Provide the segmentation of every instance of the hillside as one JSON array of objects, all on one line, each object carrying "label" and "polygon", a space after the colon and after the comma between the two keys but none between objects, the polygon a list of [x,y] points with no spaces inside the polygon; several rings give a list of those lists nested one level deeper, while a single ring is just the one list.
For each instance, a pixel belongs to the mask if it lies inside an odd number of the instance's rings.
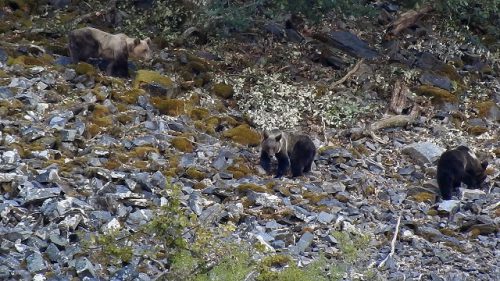
[{"label": "hillside", "polygon": [[[476,37],[478,31],[451,25],[435,11],[424,8],[413,10],[389,3],[370,3],[375,17],[333,15],[316,22],[305,17],[285,16],[270,20],[255,16],[257,23],[245,31],[232,31],[218,36],[199,27],[164,35],[156,25],[129,36],[152,37],[153,60],[146,62],[130,60],[130,79],[107,76],[103,59],[72,64],[67,48],[67,31],[77,26],[94,26],[113,33],[127,32],[127,20],[137,13],[121,9],[113,0],[106,9],[88,12],[92,7],[81,1],[48,1],[46,5],[20,1],[2,1],[0,37],[0,280],[497,280],[500,275],[499,231],[500,215],[500,94],[498,38]],[[298,178],[272,178],[259,165],[259,147],[262,130],[273,128],[308,133],[318,149],[312,172]],[[436,180],[436,162],[443,151],[459,145],[466,145],[489,164],[485,183],[481,189],[461,189],[461,196],[442,202]],[[138,12],[146,14],[154,1],[134,1]]]}]

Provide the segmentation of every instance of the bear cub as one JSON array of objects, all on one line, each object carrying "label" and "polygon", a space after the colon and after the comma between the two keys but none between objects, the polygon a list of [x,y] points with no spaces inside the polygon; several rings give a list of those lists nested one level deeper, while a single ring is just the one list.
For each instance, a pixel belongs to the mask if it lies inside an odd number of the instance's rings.
[{"label": "bear cub", "polygon": [[444,200],[450,200],[452,196],[452,192],[458,194],[461,182],[465,183],[470,188],[479,188],[486,178],[486,173],[485,171],[488,165],[487,161],[480,162],[471,150],[467,147],[463,146],[458,147],[444,152],[440,157],[437,168],[437,180],[442,198]]},{"label": "bear cub", "polygon": [[150,47],[151,41],[149,38],[143,40],[131,38],[122,33],[118,34],[111,34],[92,27],[86,27],[74,30],[69,33],[69,42],[68,46],[73,63],[81,61],[86,61],[90,58],[101,58],[107,60],[109,63],[105,72],[109,75],[123,77],[128,77],[128,56],[149,60],[152,56]]},{"label": "bear cub", "polygon": [[271,173],[271,157],[276,156],[278,163],[277,172],[275,177],[279,178],[287,174],[289,168],[291,167],[292,177],[298,177],[310,171],[316,152],[316,148],[309,136],[302,134],[296,134],[283,132],[279,130],[263,131],[263,139],[261,143],[261,147],[260,164],[267,173]]}]

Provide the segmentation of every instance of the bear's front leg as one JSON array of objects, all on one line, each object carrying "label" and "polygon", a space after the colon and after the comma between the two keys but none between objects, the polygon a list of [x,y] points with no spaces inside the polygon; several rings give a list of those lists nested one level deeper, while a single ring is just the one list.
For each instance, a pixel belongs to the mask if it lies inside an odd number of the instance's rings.
[{"label": "bear's front leg", "polygon": [[268,174],[271,173],[271,158],[267,152],[261,152],[260,159],[260,164],[261,166]]},{"label": "bear's front leg", "polygon": [[277,154],[276,157],[277,157],[278,163],[277,173],[275,177],[278,178],[279,178],[286,174],[290,165],[290,161],[288,155]]}]

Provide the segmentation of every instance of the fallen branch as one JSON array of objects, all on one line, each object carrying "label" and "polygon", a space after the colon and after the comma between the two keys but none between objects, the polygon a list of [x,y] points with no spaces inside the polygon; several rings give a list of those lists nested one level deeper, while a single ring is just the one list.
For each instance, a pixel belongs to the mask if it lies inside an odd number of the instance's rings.
[{"label": "fallen branch", "polygon": [[376,131],[382,129],[396,127],[404,127],[414,120],[414,119],[415,118],[410,115],[395,115],[380,120],[375,122],[370,125],[370,130],[372,131]]},{"label": "fallen branch", "polygon": [[398,218],[395,231],[393,238],[391,242],[391,250],[389,254],[387,256],[378,266],[378,268],[382,268],[390,257],[391,259],[395,252],[395,247],[396,241],[399,231],[400,224],[401,218],[401,214]]},{"label": "fallen branch", "polygon": [[396,37],[399,33],[412,25],[425,14],[433,10],[433,7],[429,6],[426,6],[416,11],[414,10],[410,10],[402,14],[399,18],[389,25],[386,31],[386,37]]},{"label": "fallen branch", "polygon": [[79,23],[95,16],[96,17],[105,15],[116,10],[116,6],[117,0],[112,0],[107,4],[107,8],[103,9],[99,11],[93,11],[91,12],[78,17],[72,21],[72,26],[77,26]]},{"label": "fallen branch", "polygon": [[362,62],[363,64],[364,59],[360,59],[352,69],[343,77],[339,80],[335,82],[330,86],[332,87],[336,87],[336,86],[341,84],[344,82],[358,70],[361,64]]}]

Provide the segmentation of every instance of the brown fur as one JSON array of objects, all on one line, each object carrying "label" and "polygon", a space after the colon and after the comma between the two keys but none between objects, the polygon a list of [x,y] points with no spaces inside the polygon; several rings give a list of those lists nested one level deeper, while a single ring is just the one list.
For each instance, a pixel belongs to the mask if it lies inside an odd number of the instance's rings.
[{"label": "brown fur", "polygon": [[74,63],[81,61],[86,61],[90,58],[102,58],[109,61],[109,63],[106,71],[108,75],[128,77],[128,57],[130,56],[135,58],[150,59],[151,55],[150,45],[151,41],[149,38],[143,40],[131,38],[122,33],[118,34],[111,34],[92,27],[84,27],[70,32],[69,37],[69,48],[71,57]]}]

